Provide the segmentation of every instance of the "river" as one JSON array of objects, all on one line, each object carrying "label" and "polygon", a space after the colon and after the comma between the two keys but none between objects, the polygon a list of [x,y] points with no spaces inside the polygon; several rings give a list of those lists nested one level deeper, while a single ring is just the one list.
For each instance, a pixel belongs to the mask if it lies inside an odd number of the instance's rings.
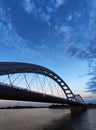
[{"label": "river", "polygon": [[69,109],[53,109],[43,108],[40,108],[36,109],[4,109],[0,110],[0,130],[96,130],[96,109],[90,109],[83,113],[74,115],[75,114],[71,114]]}]

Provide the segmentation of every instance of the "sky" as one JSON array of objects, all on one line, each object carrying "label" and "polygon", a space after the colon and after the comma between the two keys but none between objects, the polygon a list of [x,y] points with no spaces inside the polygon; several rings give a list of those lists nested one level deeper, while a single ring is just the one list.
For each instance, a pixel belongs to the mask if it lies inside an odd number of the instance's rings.
[{"label": "sky", "polygon": [[74,93],[79,93],[83,97],[86,102],[91,102],[96,103],[96,45],[96,0],[0,0],[0,58],[0,62],[5,61],[24,62],[36,64],[46,67],[50,69],[59,75],[68,85]]}]

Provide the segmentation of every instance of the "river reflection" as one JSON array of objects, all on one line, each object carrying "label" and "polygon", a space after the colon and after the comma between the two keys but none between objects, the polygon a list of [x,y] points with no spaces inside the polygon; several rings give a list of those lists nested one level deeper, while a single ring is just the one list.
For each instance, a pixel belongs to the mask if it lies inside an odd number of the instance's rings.
[{"label": "river reflection", "polygon": [[73,114],[69,113],[65,115],[64,115],[60,118],[52,120],[53,121],[49,124],[46,124],[45,128],[44,126],[42,130],[93,130],[90,126],[89,128],[90,125],[87,114],[85,111],[84,113],[80,113],[76,114],[75,113]]},{"label": "river reflection", "polygon": [[96,130],[96,122],[95,124],[96,118],[96,109],[92,109],[88,110],[87,111],[80,114],[74,114],[76,115],[71,114],[69,109],[50,109],[44,108],[46,109],[21,109],[15,110],[17,109],[11,110],[0,110],[0,130]]}]

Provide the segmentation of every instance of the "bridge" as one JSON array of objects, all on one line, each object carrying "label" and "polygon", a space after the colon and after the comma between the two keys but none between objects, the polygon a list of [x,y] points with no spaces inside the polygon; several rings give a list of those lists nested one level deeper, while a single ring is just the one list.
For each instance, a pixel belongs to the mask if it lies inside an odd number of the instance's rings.
[{"label": "bridge", "polygon": [[17,62],[0,62],[0,99],[9,100],[28,101],[51,103],[66,104],[68,104],[72,106],[82,106],[85,104],[83,99],[82,98],[79,94],[74,94],[67,84],[65,82],[61,77],[51,70],[42,66],[37,65],[33,64]]}]

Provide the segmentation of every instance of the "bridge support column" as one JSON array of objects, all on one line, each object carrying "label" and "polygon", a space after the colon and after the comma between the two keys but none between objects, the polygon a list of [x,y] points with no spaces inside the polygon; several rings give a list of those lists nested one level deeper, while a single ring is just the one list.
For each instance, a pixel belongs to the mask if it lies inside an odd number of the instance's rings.
[{"label": "bridge support column", "polygon": [[83,112],[87,110],[87,109],[86,105],[72,105],[71,107],[70,105],[71,113],[74,114],[78,114]]}]

